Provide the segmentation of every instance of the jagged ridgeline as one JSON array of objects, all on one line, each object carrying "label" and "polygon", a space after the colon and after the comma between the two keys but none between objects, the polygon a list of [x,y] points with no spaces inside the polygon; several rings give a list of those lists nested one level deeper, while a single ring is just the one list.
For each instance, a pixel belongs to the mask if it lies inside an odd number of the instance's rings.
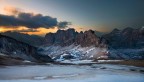
[{"label": "jagged ridgeline", "polygon": [[[144,57],[144,49],[143,51],[144,45],[144,29],[142,28],[134,29],[129,27],[122,30],[116,29],[115,29],[111,32],[107,34],[103,34],[102,36],[97,36],[95,32],[96,31],[90,30],[83,32],[78,33],[73,29],[63,30],[59,30],[55,33],[50,33],[46,34],[45,39],[45,48],[47,53],[45,54],[49,54],[52,58],[53,57],[54,59],[57,53],[58,57],[56,57],[56,58],[60,58],[62,54],[69,55],[70,59],[72,55],[76,57],[79,57],[83,59],[95,59],[103,57],[105,58],[120,59],[143,59]],[[48,51],[50,52],[47,52]]]},{"label": "jagged ridgeline", "polygon": [[50,45],[55,45],[68,46],[73,44],[76,45],[81,45],[83,47],[95,46],[96,47],[107,47],[107,44],[104,38],[102,38],[98,37],[95,33],[95,31],[91,30],[85,31],[84,33],[82,32],[79,33],[74,30],[76,29],[71,28],[67,30],[59,30],[55,33],[50,33],[46,34],[45,39],[45,44]]}]

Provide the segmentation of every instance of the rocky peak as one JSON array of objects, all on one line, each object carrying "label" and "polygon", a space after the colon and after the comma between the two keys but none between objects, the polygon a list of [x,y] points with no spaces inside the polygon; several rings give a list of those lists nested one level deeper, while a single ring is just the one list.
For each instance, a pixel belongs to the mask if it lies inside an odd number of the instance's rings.
[{"label": "rocky peak", "polygon": [[74,30],[76,29],[71,28],[70,29],[64,30],[59,30],[55,33],[50,33],[46,34],[45,39],[45,44],[52,45],[62,45],[60,46],[71,45],[69,44],[73,43],[73,41],[77,34],[79,34]]},{"label": "rocky peak", "polygon": [[[134,31],[134,29],[130,27],[128,27],[122,30],[122,34],[124,34],[124,35],[129,35],[129,34],[132,34],[132,32]],[[135,30],[136,30],[136,29]]]},{"label": "rocky peak", "polygon": [[95,31],[91,30],[85,31],[84,33],[82,32],[79,33],[75,31],[75,29],[70,28],[72,29],[63,30],[59,30],[55,33],[51,34],[47,33],[49,34],[46,34],[45,39],[45,43],[48,44],[54,45],[54,44],[63,46],[67,46],[73,44],[77,45],[81,45],[82,47],[93,46],[100,46],[101,40],[100,42],[100,38],[96,35],[95,36]]},{"label": "rocky peak", "polygon": [[55,38],[54,37],[54,33],[49,33],[45,35],[45,43],[48,45],[50,45],[54,43]]},{"label": "rocky peak", "polygon": [[129,27],[126,28],[121,31],[116,31],[115,29],[115,32],[113,31],[110,33],[103,36],[107,41],[108,39],[109,45],[110,46],[113,48],[140,48],[144,46],[143,41],[144,43],[144,35],[142,35],[142,31],[138,31],[141,29],[136,29]]},{"label": "rocky peak", "polygon": [[120,31],[120,30],[116,28],[114,29],[113,29],[111,33],[116,33]]},{"label": "rocky peak", "polygon": [[96,36],[94,31],[90,30],[89,30],[87,31],[86,31],[82,34],[78,34],[78,36],[76,38],[76,42],[75,43],[82,46],[82,47],[93,46],[91,45],[95,46],[98,46],[99,44],[99,39],[100,41],[99,37]]}]

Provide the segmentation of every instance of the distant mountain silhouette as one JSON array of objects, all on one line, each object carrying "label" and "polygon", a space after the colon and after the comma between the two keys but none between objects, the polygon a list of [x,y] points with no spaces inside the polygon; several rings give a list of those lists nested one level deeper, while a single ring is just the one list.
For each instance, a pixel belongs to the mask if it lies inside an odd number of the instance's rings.
[{"label": "distant mountain silhouette", "polygon": [[4,32],[0,34],[5,35],[13,38],[19,41],[27,43],[33,46],[39,46],[43,44],[43,42],[44,38],[36,35],[30,35],[17,32],[16,32],[6,31],[8,32]]}]

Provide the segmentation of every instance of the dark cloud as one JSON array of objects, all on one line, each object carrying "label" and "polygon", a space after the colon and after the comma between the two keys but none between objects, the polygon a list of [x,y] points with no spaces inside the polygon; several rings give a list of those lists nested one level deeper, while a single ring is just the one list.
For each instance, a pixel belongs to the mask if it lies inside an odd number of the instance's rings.
[{"label": "dark cloud", "polygon": [[[68,27],[66,26],[70,23],[68,22],[59,22],[58,23],[57,18],[54,18],[50,16],[44,16],[41,14],[36,14],[36,15],[32,13],[28,13],[22,12],[17,13],[18,11],[17,12],[16,10],[17,15],[11,15],[13,16],[5,15],[0,14],[0,26],[16,27],[20,26],[24,26],[26,27],[35,29],[40,27],[47,28],[52,28],[56,26],[59,28],[63,28]],[[14,10],[13,12],[15,12]]]},{"label": "dark cloud", "polygon": [[68,25],[71,25],[71,23],[66,21],[62,21],[64,22],[59,22],[58,25],[59,28],[62,29],[68,27]]},{"label": "dark cloud", "polygon": [[35,29],[30,29],[32,28],[28,29],[18,30],[14,30],[14,32],[39,32],[39,30]]}]

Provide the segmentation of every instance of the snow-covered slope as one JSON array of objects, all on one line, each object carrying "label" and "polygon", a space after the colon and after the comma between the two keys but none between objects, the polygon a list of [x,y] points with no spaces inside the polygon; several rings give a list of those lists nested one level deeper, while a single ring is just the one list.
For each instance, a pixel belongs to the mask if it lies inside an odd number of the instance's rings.
[{"label": "snow-covered slope", "polygon": [[70,60],[69,59],[81,60],[88,59],[95,59],[100,58],[102,57],[107,58],[107,54],[108,52],[106,48],[100,48],[92,46],[90,47],[82,47],[78,45],[79,46],[71,45],[69,46],[62,47],[60,46],[54,46],[44,47],[44,46],[39,48],[39,53],[46,55],[48,55],[53,59],[58,60],[56,61],[61,61],[66,59]]}]

